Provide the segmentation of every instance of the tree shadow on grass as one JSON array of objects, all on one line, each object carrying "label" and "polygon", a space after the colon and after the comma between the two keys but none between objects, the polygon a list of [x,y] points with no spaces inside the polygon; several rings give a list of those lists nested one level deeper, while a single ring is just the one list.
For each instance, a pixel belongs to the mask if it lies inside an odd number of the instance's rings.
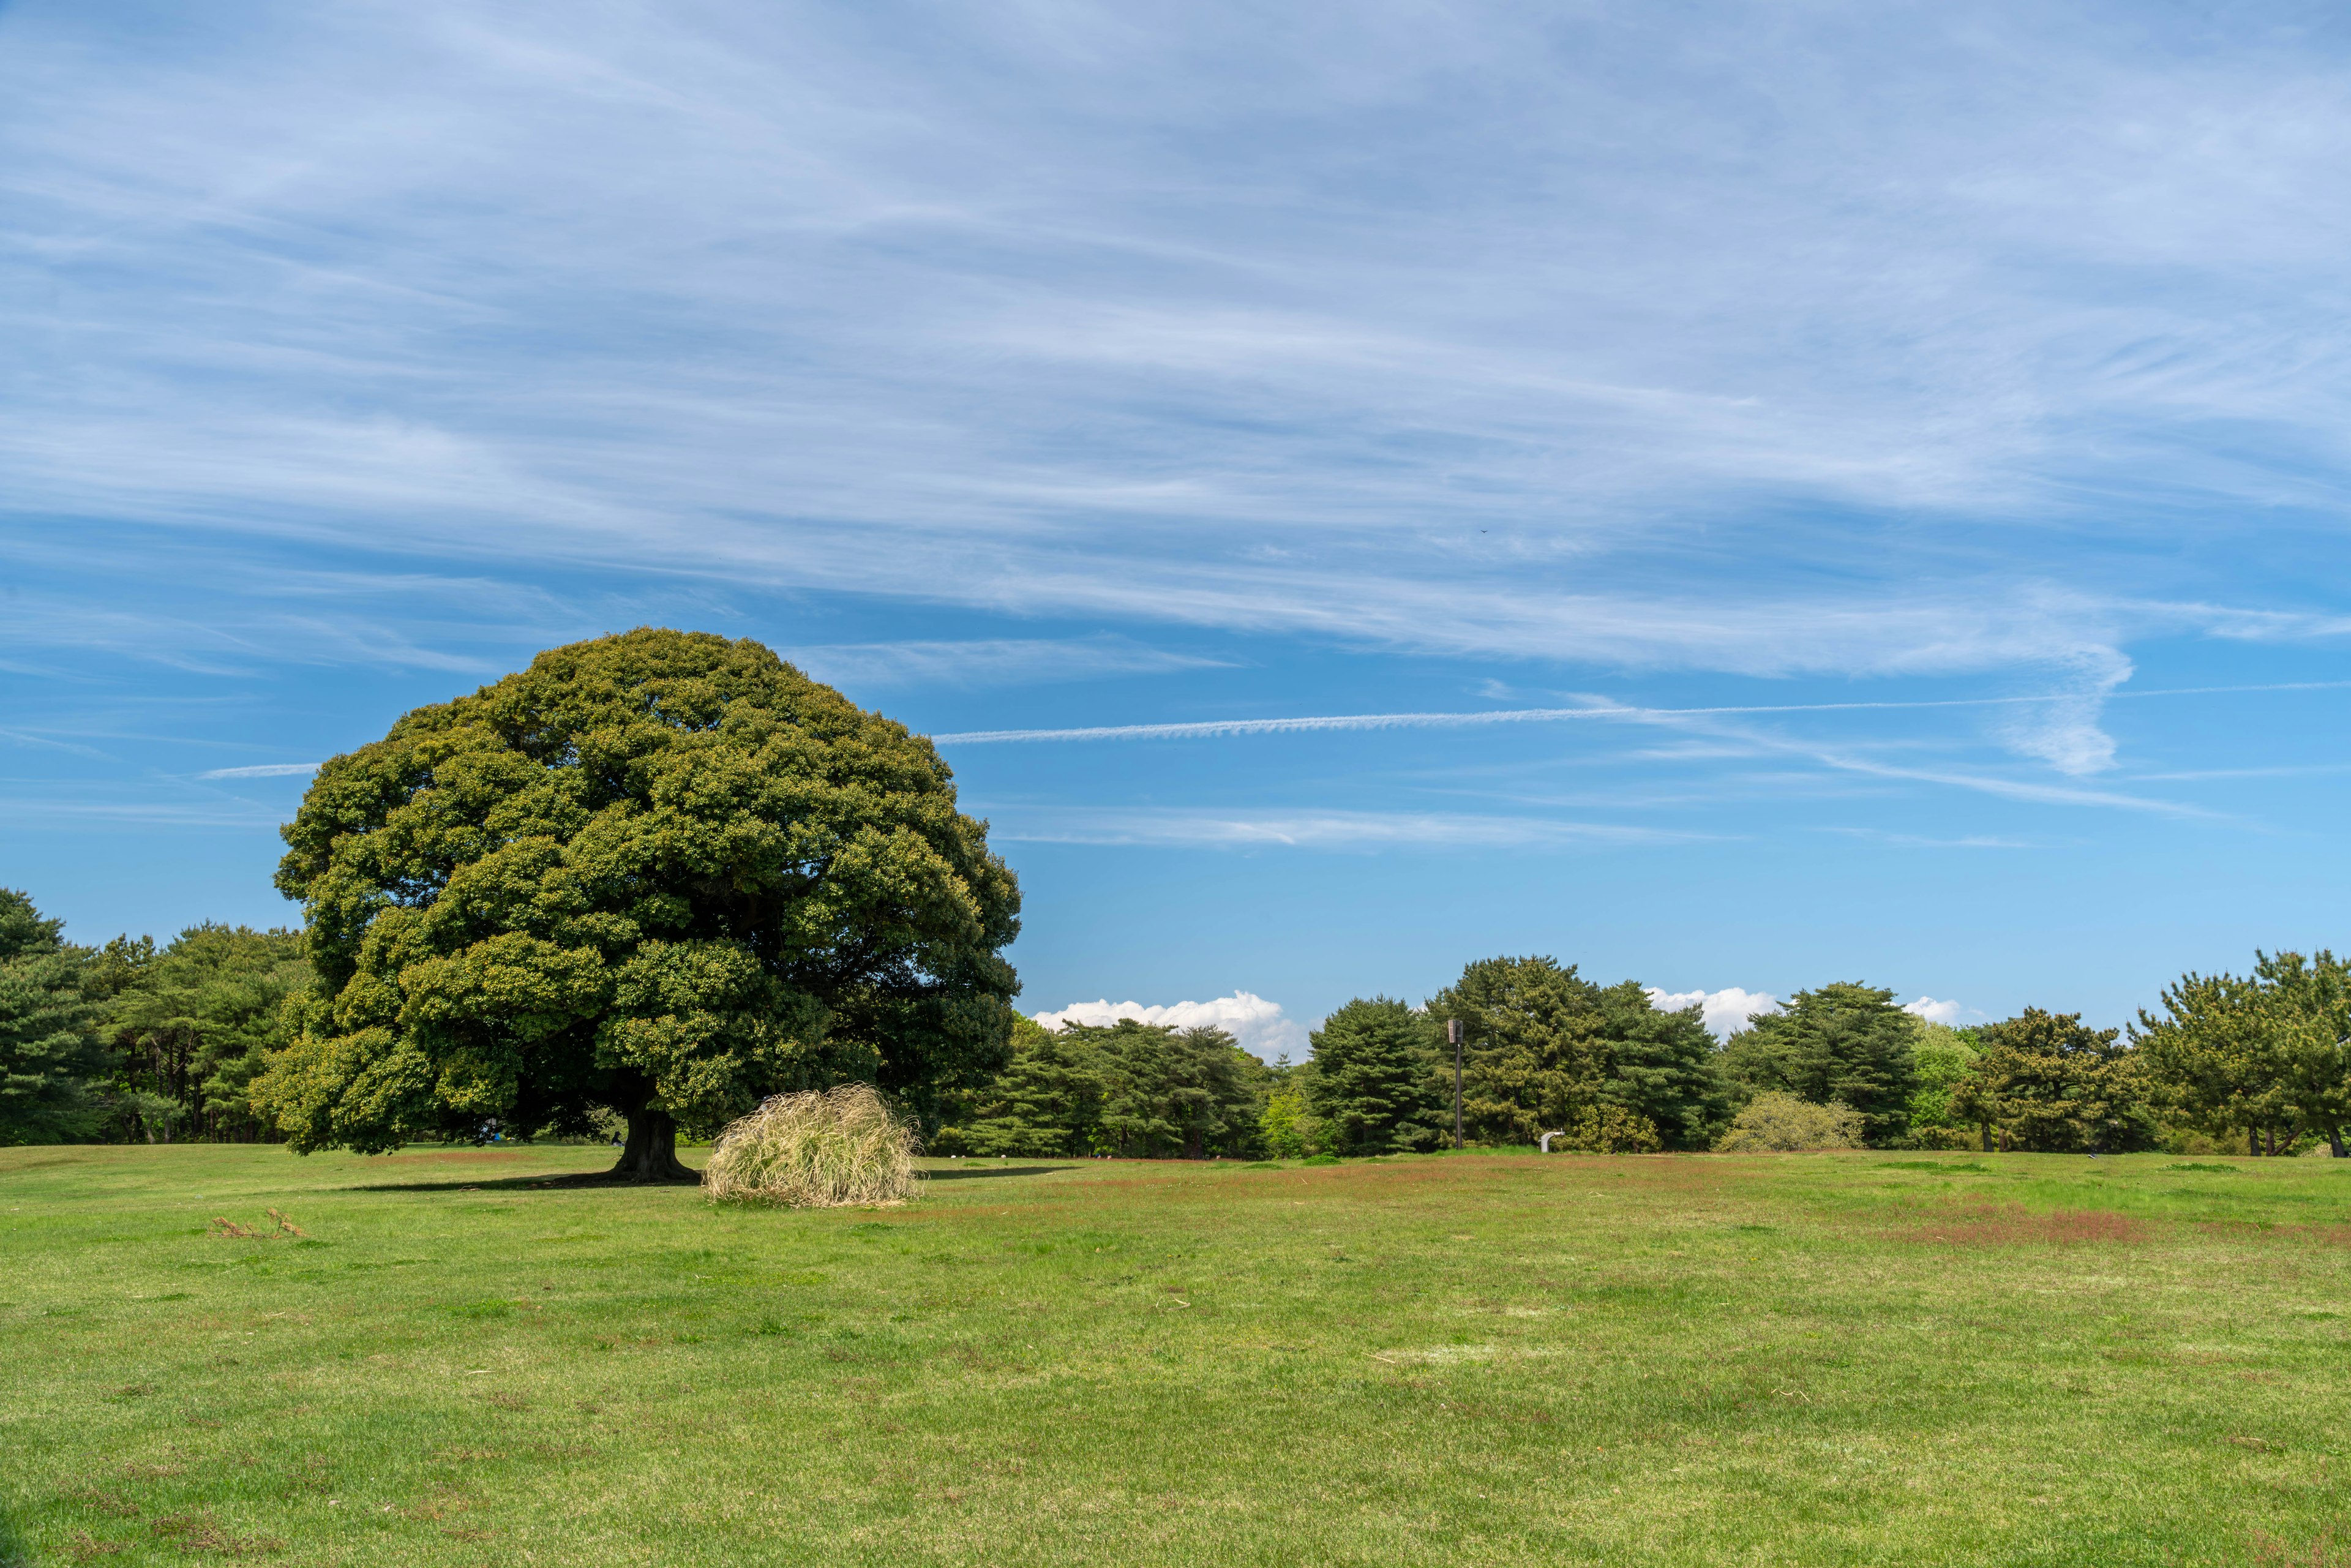
[{"label": "tree shadow on grass", "polygon": [[[553,1189],[687,1187],[697,1186],[697,1182],[643,1183],[623,1178],[617,1179],[601,1171],[483,1178],[476,1180],[398,1181],[355,1185],[340,1189],[353,1192],[440,1194],[455,1192],[514,1192]],[[1076,1168],[1075,1165],[1025,1165],[959,1169],[918,1171],[917,1176],[925,1182],[1027,1176]],[[5,1557],[0,1557],[0,1568],[5,1568]]]},{"label": "tree shadow on grass", "polygon": [[509,1192],[545,1189],[695,1187],[699,1186],[699,1172],[693,1182],[646,1183],[627,1178],[616,1178],[603,1171],[580,1173],[561,1173],[464,1180],[402,1181],[354,1185],[340,1190],[385,1193],[392,1192],[444,1193],[463,1191]]}]

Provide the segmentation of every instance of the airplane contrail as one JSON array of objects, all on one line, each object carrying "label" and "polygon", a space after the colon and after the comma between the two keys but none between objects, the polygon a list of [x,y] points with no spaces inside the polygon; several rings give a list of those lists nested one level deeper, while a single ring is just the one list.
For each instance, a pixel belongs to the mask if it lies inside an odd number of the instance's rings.
[{"label": "airplane contrail", "polygon": [[[1420,727],[1457,727],[1614,719],[1634,721],[1683,716],[1748,716],[1875,710],[1907,710],[2078,702],[2088,693],[2062,693],[1970,698],[1661,707],[1610,705],[1459,712],[1414,712],[1217,720],[1059,728],[1002,729],[935,734],[934,743],[982,744],[1206,738],[1229,736]],[[2246,692],[2337,689],[2351,682],[2314,682],[2170,689],[2098,694],[2102,699],[2196,695]]]}]

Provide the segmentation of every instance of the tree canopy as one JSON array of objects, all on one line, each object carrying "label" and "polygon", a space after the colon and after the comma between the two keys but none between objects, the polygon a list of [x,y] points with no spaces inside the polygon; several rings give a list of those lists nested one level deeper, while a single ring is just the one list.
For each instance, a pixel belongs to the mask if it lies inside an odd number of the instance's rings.
[{"label": "tree canopy", "polygon": [[1018,933],[1019,890],[977,821],[958,812],[950,772],[928,741],[805,676],[756,642],[646,628],[552,650],[476,694],[410,712],[380,741],[324,764],[289,825],[277,885],[303,904],[316,982],[300,1010],[299,1032],[254,1083],[255,1099],[298,1148],[388,1149],[407,1137],[495,1120],[520,1131],[588,1132],[601,1110],[627,1118],[629,1143],[617,1175],[676,1180],[675,1128],[712,1128],[778,1091],[865,1080],[927,1113],[942,1087],[981,1082],[1006,1061],[1017,978],[1000,951]]},{"label": "tree canopy", "polygon": [[1439,1021],[1399,1000],[1379,998],[1353,999],[1328,1016],[1311,1037],[1314,1070],[1306,1081],[1306,1103],[1320,1123],[1328,1149],[1338,1154],[1374,1154],[1436,1147],[1449,1119],[1449,1098],[1440,1089]]},{"label": "tree canopy", "polygon": [[1467,966],[1459,980],[1430,999],[1426,1010],[1431,1019],[1460,1018],[1465,1029],[1464,1113],[1472,1134],[1489,1140],[1531,1143],[1546,1131],[1568,1130],[1570,1146],[1604,1148],[1705,1147],[1729,1108],[1714,1070],[1714,1045],[1695,1009],[1659,1012],[1635,981],[1604,988],[1545,956],[1483,959]]},{"label": "tree canopy", "polygon": [[91,1135],[101,1119],[101,1104],[91,1092],[90,1081],[103,1071],[104,1061],[94,1026],[97,1009],[85,986],[88,953],[63,941],[61,921],[43,916],[25,893],[0,888],[0,1143],[25,1144],[69,1141]]},{"label": "tree canopy", "polygon": [[308,988],[310,977],[300,933],[204,923],[186,929],[161,950],[119,940],[94,956],[93,970],[109,997],[103,1007],[104,1032],[113,1055],[107,1114],[122,1135],[134,1138],[192,1134],[211,1139],[249,1140],[266,1130],[252,1103],[252,1082],[285,1040],[283,1012],[287,998]]},{"label": "tree canopy", "polygon": [[2343,1127],[2351,1121],[2351,965],[2323,949],[2307,957],[2298,953],[2258,954],[2252,976],[2189,974],[2164,989],[2159,1014],[2141,1009],[2132,1034],[2148,1075],[2173,1113],[2212,1133],[2244,1129],[2254,1151],[2265,1129],[2273,1144],[2282,1129],[2289,1144],[2304,1130],[2324,1132],[2338,1155],[2345,1151]]},{"label": "tree canopy", "polygon": [[2147,1103],[2147,1086],[2137,1057],[2118,1040],[2119,1030],[2095,1030],[2082,1024],[2079,1014],[2055,1014],[2030,1007],[2018,1017],[1978,1028],[1979,1058],[1951,1090],[1950,1111],[1962,1121],[1998,1124],[2017,1148],[2038,1152],[2115,1154],[2155,1147],[2158,1130]]},{"label": "tree canopy", "polygon": [[1782,1090],[1814,1103],[1842,1103],[1861,1115],[1865,1140],[1876,1146],[1894,1142],[1907,1130],[1909,1103],[1918,1085],[1914,1051],[1918,1027],[1916,1019],[1895,1005],[1891,990],[1853,982],[1836,982],[1795,993],[1782,1012],[1761,1016],[1726,1042],[1721,1061],[1725,1071],[1750,1092]]},{"label": "tree canopy", "polygon": [[1098,1153],[1130,1157],[1228,1157],[1256,1153],[1270,1076],[1268,1069],[1219,1029],[1174,1027],[1123,1018],[1108,1026],[1069,1025],[1050,1030],[1022,1019],[1011,1062],[987,1085],[958,1096],[953,1124],[941,1132],[939,1146],[946,1152],[1033,1156]]}]

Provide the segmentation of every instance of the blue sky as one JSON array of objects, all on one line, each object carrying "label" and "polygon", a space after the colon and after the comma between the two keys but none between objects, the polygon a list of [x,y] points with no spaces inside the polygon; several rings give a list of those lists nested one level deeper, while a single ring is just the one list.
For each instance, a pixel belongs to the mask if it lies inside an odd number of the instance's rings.
[{"label": "blue sky", "polygon": [[1123,5],[252,3],[233,7],[22,0],[0,8],[0,872],[89,939],[214,918],[276,924],[275,835],[314,762],[560,642],[649,622],[754,636],[941,743],[1027,889],[1023,1006],[1196,1004],[1270,1050],[1354,993],[1426,994],[1478,956],[1536,951],[1679,994],[1870,979],[1965,1021],[2037,1003],[2117,1024],[2182,968],[2242,966],[2256,946],[2341,945],[2351,620],[2344,257],[2351,222],[2351,29],[2319,5]]}]

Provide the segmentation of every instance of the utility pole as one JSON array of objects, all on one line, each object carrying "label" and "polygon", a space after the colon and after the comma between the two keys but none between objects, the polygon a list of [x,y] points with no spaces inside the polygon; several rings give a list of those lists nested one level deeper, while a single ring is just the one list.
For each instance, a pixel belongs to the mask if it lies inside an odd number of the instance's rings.
[{"label": "utility pole", "polygon": [[1447,1038],[1454,1049],[1455,1060],[1455,1147],[1458,1151],[1463,1146],[1462,1069],[1463,1029],[1459,1019],[1447,1019]]}]

